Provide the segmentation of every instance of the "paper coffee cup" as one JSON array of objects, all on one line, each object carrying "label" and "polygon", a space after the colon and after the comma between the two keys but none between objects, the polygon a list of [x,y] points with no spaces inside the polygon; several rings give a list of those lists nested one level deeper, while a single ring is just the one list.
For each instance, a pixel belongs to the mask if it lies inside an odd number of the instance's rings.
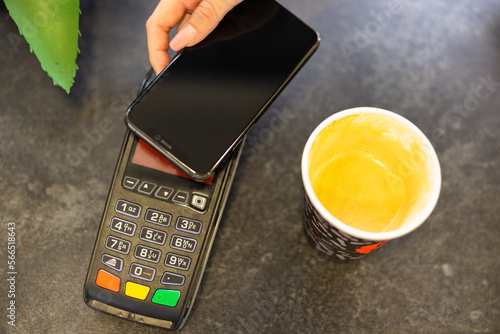
[{"label": "paper coffee cup", "polygon": [[433,147],[425,135],[412,123],[398,114],[378,108],[362,107],[346,110],[336,113],[324,120],[311,134],[304,148],[301,165],[303,183],[305,191],[304,216],[304,224],[306,232],[318,250],[340,260],[359,259],[379,248],[389,240],[403,236],[418,228],[429,216],[437,203],[441,186],[441,173],[438,159]]}]

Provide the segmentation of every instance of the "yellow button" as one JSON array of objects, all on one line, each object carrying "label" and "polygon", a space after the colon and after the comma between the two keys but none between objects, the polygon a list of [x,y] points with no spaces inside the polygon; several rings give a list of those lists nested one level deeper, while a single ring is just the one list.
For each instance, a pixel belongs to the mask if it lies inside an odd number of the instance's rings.
[{"label": "yellow button", "polygon": [[150,288],[146,286],[131,282],[127,282],[126,285],[125,289],[125,293],[127,296],[141,300],[144,300],[147,296],[149,292]]}]

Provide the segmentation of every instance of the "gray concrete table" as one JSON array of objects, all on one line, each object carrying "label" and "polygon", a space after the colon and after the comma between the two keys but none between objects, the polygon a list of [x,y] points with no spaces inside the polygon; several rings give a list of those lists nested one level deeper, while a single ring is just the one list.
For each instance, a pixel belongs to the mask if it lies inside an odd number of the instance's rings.
[{"label": "gray concrete table", "polygon": [[[194,309],[183,333],[459,333],[500,332],[500,218],[498,204],[500,193],[500,2],[492,0],[476,1],[424,1],[282,0],[283,4],[320,32],[322,39],[321,47],[249,135],[238,172]],[[159,333],[163,330],[123,320],[91,309],[83,302],[82,289],[97,230],[125,128],[122,118],[149,66],[144,25],[157,1],[82,1],[79,71],[70,95],[53,85],[23,41],[3,5],[0,9],[0,263],[0,332],[17,333]],[[393,110],[416,123],[434,144],[442,166],[443,182],[439,205],[425,224],[410,235],[390,242],[377,252],[360,261],[341,264],[322,258],[308,244],[302,228],[302,190],[299,164],[301,151],[309,134],[320,121],[336,111],[358,106],[373,106]],[[8,223],[14,223],[16,235],[15,328],[7,325],[9,279],[7,272]]]}]

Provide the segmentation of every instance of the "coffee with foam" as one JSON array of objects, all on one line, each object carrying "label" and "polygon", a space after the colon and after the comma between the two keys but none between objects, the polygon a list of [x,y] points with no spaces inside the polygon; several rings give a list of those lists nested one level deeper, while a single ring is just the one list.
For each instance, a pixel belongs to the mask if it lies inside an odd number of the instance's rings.
[{"label": "coffee with foam", "polygon": [[311,147],[309,157],[309,176],[313,190],[321,204],[338,220],[356,229],[376,233],[393,231],[399,228],[421,211],[428,201],[427,196],[434,182],[426,146],[408,125],[387,115],[375,113],[362,113],[341,118],[331,123],[318,134]]}]

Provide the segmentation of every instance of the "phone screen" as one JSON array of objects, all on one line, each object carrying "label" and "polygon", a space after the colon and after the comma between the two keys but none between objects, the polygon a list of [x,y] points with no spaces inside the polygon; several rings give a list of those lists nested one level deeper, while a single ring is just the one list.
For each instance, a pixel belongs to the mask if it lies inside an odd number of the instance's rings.
[{"label": "phone screen", "polygon": [[[131,159],[131,161],[133,164],[154,169],[169,174],[179,176],[184,178],[191,179],[191,178],[176,167],[169,161],[161,155],[154,149],[142,140],[139,139],[136,145],[134,153]],[[213,176],[203,181],[203,183],[209,184],[211,185],[214,177]]]},{"label": "phone screen", "polygon": [[245,0],[228,13],[215,30],[200,44],[182,51],[131,106],[127,113],[127,122],[132,129],[180,167],[187,167],[201,176],[213,172],[214,166],[221,162],[221,158],[231,150],[251,127],[317,46],[319,41],[317,33],[276,2],[267,0]]}]

